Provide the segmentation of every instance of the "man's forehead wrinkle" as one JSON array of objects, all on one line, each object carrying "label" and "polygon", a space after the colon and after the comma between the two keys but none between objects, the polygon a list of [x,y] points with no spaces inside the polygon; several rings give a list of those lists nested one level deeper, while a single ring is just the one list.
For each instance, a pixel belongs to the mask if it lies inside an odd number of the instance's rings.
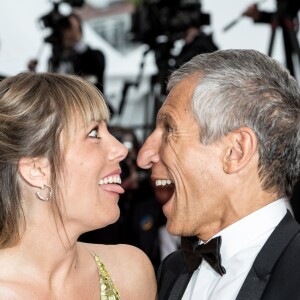
[{"label": "man's forehead wrinkle", "polygon": [[177,102],[181,102],[181,97],[186,94],[187,91],[185,90],[181,90],[175,91],[170,92],[169,96],[167,97],[165,106],[171,106],[171,107],[176,109],[176,104]]},{"label": "man's forehead wrinkle", "polygon": [[[170,99],[167,99],[166,101],[159,111],[158,115],[159,114],[164,115],[170,115],[173,111],[173,109],[175,113],[176,112],[178,107],[176,106],[177,102],[172,100],[171,102]],[[180,100],[179,98],[178,103]]]}]

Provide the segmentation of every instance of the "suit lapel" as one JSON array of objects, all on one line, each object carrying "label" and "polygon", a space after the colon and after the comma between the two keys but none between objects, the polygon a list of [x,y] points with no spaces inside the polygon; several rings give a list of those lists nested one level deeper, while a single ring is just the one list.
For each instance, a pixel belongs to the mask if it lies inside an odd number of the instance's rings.
[{"label": "suit lapel", "polygon": [[158,271],[158,300],[178,300],[182,299],[182,297],[192,275],[192,273],[189,273],[186,268],[181,251],[176,251],[167,257],[162,263]]},{"label": "suit lapel", "polygon": [[275,229],[261,250],[256,258],[252,267],[249,272],[241,289],[236,299],[237,300],[255,300],[260,299],[262,295],[270,277],[273,268],[282,253],[287,245],[290,241],[299,231],[299,226],[293,218],[289,210],[283,219]]},{"label": "suit lapel", "polygon": [[170,292],[170,294],[168,298],[168,300],[178,300],[182,299],[182,297],[189,282],[192,275],[191,273],[186,272],[181,274],[180,274],[177,279]]}]

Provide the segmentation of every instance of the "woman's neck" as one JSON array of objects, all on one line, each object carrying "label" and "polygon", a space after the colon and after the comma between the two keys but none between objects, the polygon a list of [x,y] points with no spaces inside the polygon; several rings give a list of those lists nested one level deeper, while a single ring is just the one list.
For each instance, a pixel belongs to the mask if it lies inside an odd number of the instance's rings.
[{"label": "woman's neck", "polygon": [[16,259],[24,266],[29,266],[34,269],[37,273],[42,272],[44,277],[46,269],[50,277],[57,276],[64,277],[77,268],[79,263],[78,258],[78,245],[76,239],[70,240],[67,235],[66,232],[62,226],[57,227],[53,219],[50,223],[48,218],[44,223],[26,224],[26,228],[23,234],[22,234],[20,242],[14,247],[0,250],[0,256],[4,251]]}]

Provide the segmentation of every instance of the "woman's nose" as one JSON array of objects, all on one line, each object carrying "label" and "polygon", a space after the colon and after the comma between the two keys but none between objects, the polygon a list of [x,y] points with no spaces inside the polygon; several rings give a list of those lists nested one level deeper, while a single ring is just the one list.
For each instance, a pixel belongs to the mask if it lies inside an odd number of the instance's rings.
[{"label": "woman's nose", "polygon": [[114,160],[121,161],[125,159],[128,153],[128,148],[120,142],[114,137],[112,135],[113,143],[113,144],[111,148],[110,149],[109,160]]}]

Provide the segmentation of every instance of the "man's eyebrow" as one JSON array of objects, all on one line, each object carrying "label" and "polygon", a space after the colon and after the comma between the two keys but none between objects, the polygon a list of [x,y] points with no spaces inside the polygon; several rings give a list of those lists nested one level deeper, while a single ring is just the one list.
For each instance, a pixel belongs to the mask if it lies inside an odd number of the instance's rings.
[{"label": "man's eyebrow", "polygon": [[174,123],[174,121],[172,117],[168,114],[158,114],[157,117],[157,122],[165,122],[170,124]]}]

